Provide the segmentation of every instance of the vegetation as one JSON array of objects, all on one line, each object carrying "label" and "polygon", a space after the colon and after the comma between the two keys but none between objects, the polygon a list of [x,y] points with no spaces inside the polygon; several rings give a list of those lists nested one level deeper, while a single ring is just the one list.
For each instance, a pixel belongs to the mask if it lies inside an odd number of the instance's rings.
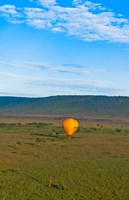
[{"label": "vegetation", "polygon": [[97,96],[52,96],[54,97],[38,98],[34,98],[12,97],[0,97],[0,112],[3,114],[20,114],[47,115],[67,115],[71,115],[75,114],[82,115],[99,115],[99,116],[103,115],[111,117],[112,116],[124,116],[128,117],[129,115],[129,97],[117,97]]},{"label": "vegetation", "polygon": [[0,150],[1,154],[0,159],[0,200],[12,200],[16,199],[21,200],[67,200],[116,200],[129,200],[129,172],[128,168],[129,158],[129,129],[120,128],[105,128],[100,125],[96,125],[96,127],[89,127],[81,126],[77,133],[69,140],[60,126],[57,126],[52,123],[37,123],[19,124],[0,124]]}]

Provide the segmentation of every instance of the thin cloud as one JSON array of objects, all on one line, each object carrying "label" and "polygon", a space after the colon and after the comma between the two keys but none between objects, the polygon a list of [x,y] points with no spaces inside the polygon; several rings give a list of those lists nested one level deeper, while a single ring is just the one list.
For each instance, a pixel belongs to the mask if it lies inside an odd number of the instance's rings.
[{"label": "thin cloud", "polygon": [[3,77],[7,77],[18,80],[24,80],[22,81],[29,80],[35,80],[30,77],[25,76],[12,73],[4,72],[0,72],[0,76]]},{"label": "thin cloud", "polygon": [[125,18],[120,14],[117,15],[112,11],[103,7],[101,4],[97,4],[90,2],[92,1],[74,0],[72,2],[72,7],[64,7],[60,5],[54,0],[37,0],[33,6],[36,5],[35,7],[29,7],[17,8],[13,5],[5,5],[0,7],[0,15],[6,17],[9,22],[14,23],[24,23],[37,29],[42,29],[49,30],[53,32],[57,32],[62,33],[68,36],[76,38],[82,40],[91,42],[92,41],[99,41],[120,42],[124,42],[129,43],[129,20]]},{"label": "thin cloud", "polygon": [[114,86],[112,82],[100,81],[96,81],[92,80],[88,81],[80,79],[74,79],[53,78],[45,77],[41,77],[37,76],[39,77],[33,76],[35,77],[25,76],[21,75],[7,72],[0,72],[0,76],[9,77],[13,79],[16,79],[24,81],[27,83],[29,83],[35,85],[47,85],[61,87],[68,87],[66,86],[73,87],[77,87],[81,88],[82,87],[88,86],[103,87],[101,88],[108,87],[114,87]]},{"label": "thin cloud", "polygon": [[102,69],[83,66],[75,64],[68,64],[56,65],[46,64],[38,63],[24,62],[23,64],[27,66],[31,66],[30,67],[38,69],[38,68],[41,69],[48,69],[57,71],[63,73],[74,73],[84,75],[89,75],[95,73],[101,73],[105,71]]},{"label": "thin cloud", "polygon": [[[53,87],[55,92],[56,90],[61,91],[57,94],[73,94],[73,90],[75,95],[76,93],[80,94],[87,94],[89,91],[89,94],[100,94],[104,95],[108,94],[113,95],[121,95],[119,94],[125,95],[129,95],[128,90],[129,92],[129,88],[116,84],[112,82],[103,81],[93,80],[72,79],[67,79],[69,78],[63,79],[59,78],[39,77],[40,76],[35,77],[25,76],[17,74],[10,73],[4,72],[0,72],[0,76],[6,78],[10,78],[9,81],[13,81],[16,80],[20,81],[28,86],[35,87],[37,88],[37,90],[41,91],[41,87],[42,88],[47,91],[49,89],[50,91]],[[23,95],[20,93],[19,93],[19,94]],[[37,96],[39,95],[37,94],[36,94]],[[28,95],[29,96],[32,94]]]},{"label": "thin cloud", "polygon": [[0,67],[3,66],[1,67],[5,66],[8,67],[19,68],[32,69],[38,69],[32,65],[34,64],[32,64],[30,66],[30,64],[26,62],[24,63],[25,62],[16,63],[1,61],[0,62]]},{"label": "thin cloud", "polygon": [[48,64],[38,63],[26,62],[16,63],[12,63],[1,61],[0,62],[0,66],[5,66],[19,68],[24,68],[36,70],[38,69],[41,70],[49,70],[47,69],[54,71],[52,70],[62,73],[71,73],[83,75],[90,75],[94,73],[103,73],[104,71],[104,70],[100,68],[100,69],[78,65],[76,64],[68,64],[56,65]]},{"label": "thin cloud", "polygon": [[129,92],[129,88],[126,88],[121,86],[115,85],[115,84],[111,82],[101,81],[95,81],[93,80],[89,81],[77,79],[76,80],[62,79],[54,79],[50,78],[52,79],[37,80],[33,81],[28,81],[28,84],[30,84],[36,87],[48,87],[53,88],[53,86],[55,91],[57,88],[59,92],[60,90],[60,94],[65,93],[73,92],[74,90],[74,94],[78,93],[79,94],[87,94],[89,91],[89,94],[100,94],[104,95],[108,94],[113,95],[121,95],[119,94],[125,95],[129,95],[128,90]]},{"label": "thin cloud", "polygon": [[25,93],[11,92],[7,92],[1,91],[0,94],[0,96],[11,96],[24,97],[33,97],[36,95],[29,93]]}]

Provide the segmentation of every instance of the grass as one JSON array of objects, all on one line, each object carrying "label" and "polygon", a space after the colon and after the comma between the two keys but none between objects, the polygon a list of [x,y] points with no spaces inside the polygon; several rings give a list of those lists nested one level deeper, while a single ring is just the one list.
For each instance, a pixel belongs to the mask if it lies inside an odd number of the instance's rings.
[{"label": "grass", "polygon": [[0,159],[0,200],[46,200],[106,200],[129,200],[129,172],[128,168],[129,164],[129,129],[119,128],[88,127],[82,126],[74,136],[69,140],[62,130],[62,128],[51,123],[29,123],[27,124],[0,124],[0,150],[1,154]]}]

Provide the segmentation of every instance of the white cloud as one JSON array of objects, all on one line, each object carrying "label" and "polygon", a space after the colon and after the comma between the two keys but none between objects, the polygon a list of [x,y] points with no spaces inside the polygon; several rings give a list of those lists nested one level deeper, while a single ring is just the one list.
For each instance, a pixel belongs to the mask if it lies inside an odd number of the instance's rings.
[{"label": "white cloud", "polygon": [[0,7],[0,11],[2,16],[6,16],[11,23],[25,23],[35,28],[40,29],[44,29],[49,30],[55,32],[60,32],[72,37],[80,39],[86,41],[104,41],[102,40],[113,42],[129,42],[129,20],[124,18],[121,14],[116,15],[113,11],[105,9],[101,4],[96,4],[89,1],[73,0],[73,6],[69,7],[65,7],[58,5],[55,0],[40,0],[36,2],[39,3],[43,6],[33,8],[25,7],[23,9],[14,7],[13,5],[5,5]]},{"label": "white cloud", "polygon": [[17,24],[23,23],[24,22],[19,19],[22,17],[22,13],[19,12],[19,9],[15,8],[17,7],[13,5],[2,5],[4,6],[0,6],[0,16],[2,16],[6,18],[10,23]]},{"label": "white cloud", "polygon": [[39,4],[46,8],[49,8],[57,4],[56,0],[30,0],[30,2],[37,2],[37,4]]},{"label": "white cloud", "polygon": [[82,0],[73,0],[73,4],[76,5],[78,5],[82,3]]},{"label": "white cloud", "polygon": [[47,13],[44,9],[36,8],[24,8],[24,12],[26,16],[26,22],[27,24],[39,29],[48,29],[50,28],[51,30],[52,26],[52,23],[56,22],[56,18],[57,20],[55,12],[51,10],[48,10]]},{"label": "white cloud", "polygon": [[13,5],[4,5],[0,7],[0,12],[2,12],[4,14],[10,14],[17,15],[18,14],[16,10],[16,7]]},{"label": "white cloud", "polygon": [[82,6],[82,5],[86,6],[89,11],[89,9],[94,10],[98,9],[101,10],[106,10],[106,8],[101,6],[101,4],[99,3],[92,3],[91,1],[85,0],[73,0],[73,5],[78,6]]},{"label": "white cloud", "polygon": [[39,0],[39,1],[43,6],[48,7],[54,6],[56,4],[56,0]]}]

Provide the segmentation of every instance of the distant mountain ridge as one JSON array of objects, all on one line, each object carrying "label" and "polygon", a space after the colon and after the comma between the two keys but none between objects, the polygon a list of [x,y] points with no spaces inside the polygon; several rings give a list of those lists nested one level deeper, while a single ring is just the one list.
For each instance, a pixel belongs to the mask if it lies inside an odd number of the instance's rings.
[{"label": "distant mountain ridge", "polygon": [[129,115],[129,97],[125,97],[117,96],[119,97],[99,96],[76,96],[72,95],[74,96],[55,96],[39,98],[14,97],[0,97],[0,114],[21,114],[25,115],[29,114],[36,115],[86,115],[92,115],[119,116],[124,116],[128,117]]}]

